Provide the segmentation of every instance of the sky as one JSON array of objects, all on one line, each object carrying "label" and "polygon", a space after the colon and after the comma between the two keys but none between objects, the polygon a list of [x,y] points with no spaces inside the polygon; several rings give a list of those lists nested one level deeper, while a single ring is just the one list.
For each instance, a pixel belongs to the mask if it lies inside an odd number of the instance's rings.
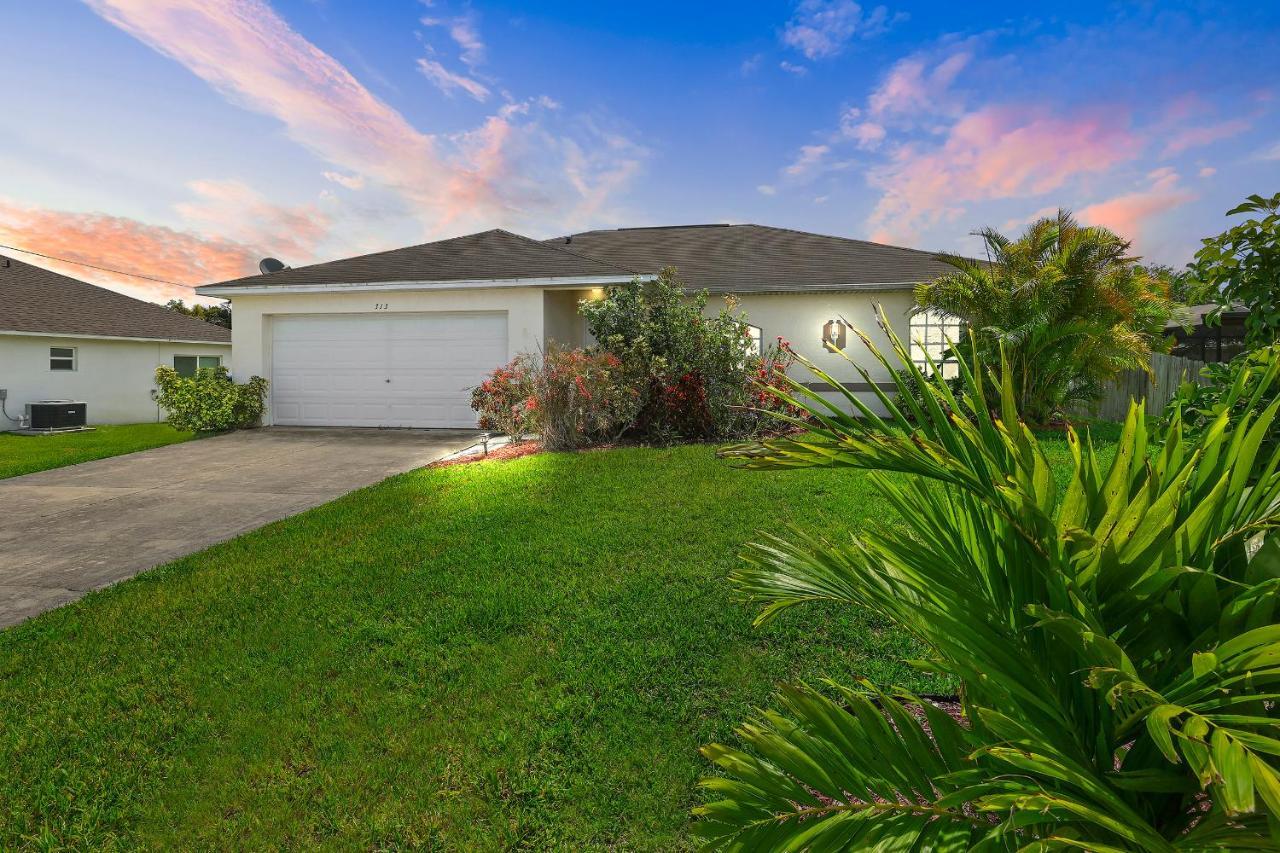
[{"label": "sky", "polygon": [[973,229],[989,226],[1013,233],[1060,206],[1119,232],[1149,261],[1182,266],[1207,237],[1229,225],[1224,213],[1249,194],[1280,191],[1280,3],[857,2],[832,0],[767,3],[514,3],[438,0],[0,0],[0,78],[6,81],[0,137],[0,244],[174,282],[164,284],[18,254],[14,256],[147,299],[193,298],[189,286],[254,273],[265,255],[295,266],[500,227],[541,238],[594,228],[717,222],[752,222],[941,251],[977,252]]}]

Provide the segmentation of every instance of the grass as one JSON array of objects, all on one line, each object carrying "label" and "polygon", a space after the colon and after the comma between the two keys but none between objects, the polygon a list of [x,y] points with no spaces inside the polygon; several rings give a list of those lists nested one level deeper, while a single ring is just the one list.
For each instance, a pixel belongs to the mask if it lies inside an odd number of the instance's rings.
[{"label": "grass", "polygon": [[[732,599],[725,579],[741,544],[761,529],[777,530],[790,523],[855,531],[893,518],[859,471],[742,472],[696,446],[561,454],[413,472],[158,569],[0,634],[0,847],[246,848],[683,849],[698,778],[709,771],[696,749],[710,740],[725,740],[780,681],[865,677],[922,690],[944,688],[898,662],[918,652],[895,631],[849,608],[799,607],[762,630],[751,629],[752,609]],[[1065,444],[1055,439],[1055,462],[1065,467]]]},{"label": "grass", "polygon": [[147,423],[143,424],[97,426],[92,432],[29,436],[0,433],[0,479],[36,472],[186,441],[196,437],[194,433],[178,431],[164,423]]}]

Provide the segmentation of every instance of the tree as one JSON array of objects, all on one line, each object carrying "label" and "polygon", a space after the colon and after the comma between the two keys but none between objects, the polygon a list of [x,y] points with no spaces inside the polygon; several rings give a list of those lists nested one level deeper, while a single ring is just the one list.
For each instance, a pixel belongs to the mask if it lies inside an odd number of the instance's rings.
[{"label": "tree", "polygon": [[1200,281],[1189,268],[1178,270],[1166,264],[1139,265],[1138,272],[1145,274],[1162,283],[1167,289],[1170,300],[1181,305],[1191,306],[1200,305],[1217,301],[1218,293],[1216,286]]},{"label": "tree", "polygon": [[231,310],[230,303],[224,303],[212,306],[195,303],[187,307],[181,299],[172,299],[164,306],[170,310],[208,322],[228,329],[232,327]]},{"label": "tree", "polygon": [[1100,397],[1107,382],[1124,369],[1149,369],[1150,353],[1167,348],[1163,330],[1174,309],[1165,286],[1130,257],[1130,243],[1105,228],[1082,226],[1064,209],[1053,218],[1044,218],[1030,225],[1021,237],[1013,240],[990,228],[975,232],[983,241],[988,257],[986,263],[946,253],[939,257],[956,270],[916,287],[917,307],[959,319],[975,332],[973,340],[987,363],[997,360],[996,353],[1002,348],[1008,357],[1018,410],[1032,422],[1046,423],[1075,403],[1092,403]]},{"label": "tree", "polygon": [[[703,751],[725,774],[703,782],[710,796],[695,827],[714,850],[1075,851],[1275,850],[1280,819],[1280,622],[1280,450],[1255,469],[1261,438],[1280,410],[1280,362],[1266,368],[1252,396],[1270,403],[1237,420],[1222,412],[1211,429],[1186,440],[1176,422],[1162,448],[1153,446],[1142,404],[1133,404],[1110,461],[1085,437],[1068,432],[1074,462],[1068,481],[1059,485],[1034,432],[1021,421],[1009,362],[989,373],[980,356],[960,367],[967,394],[958,400],[943,383],[926,383],[885,322],[897,361],[925,388],[923,403],[905,411],[877,391],[885,417],[846,392],[852,415],[787,377],[774,392],[813,414],[803,433],[729,451],[749,468],[840,467],[867,470],[874,488],[899,511],[896,522],[852,535],[835,525],[823,536],[790,532],[749,545],[731,579],[739,594],[763,606],[757,624],[810,602],[834,602],[885,620],[923,645],[917,668],[949,678],[959,686],[960,720],[917,695],[872,685],[782,688],[777,710],[763,711],[736,731],[742,746],[710,745]],[[872,347],[872,355],[892,373],[890,361]]]},{"label": "tree", "polygon": [[1280,340],[1280,192],[1268,198],[1253,194],[1243,203],[1227,212],[1227,216],[1249,213],[1259,214],[1228,229],[1215,237],[1205,239],[1191,266],[1195,276],[1219,291],[1220,308],[1211,317],[1216,319],[1221,310],[1234,304],[1242,304],[1249,310],[1245,323],[1248,346],[1253,347],[1267,346]]}]

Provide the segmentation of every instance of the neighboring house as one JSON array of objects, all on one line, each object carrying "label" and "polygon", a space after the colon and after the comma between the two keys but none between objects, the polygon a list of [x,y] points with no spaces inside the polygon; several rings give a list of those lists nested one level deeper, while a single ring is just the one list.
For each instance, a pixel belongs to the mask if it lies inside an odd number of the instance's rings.
[{"label": "neighboring house", "polygon": [[1248,316],[1248,309],[1242,305],[1233,305],[1222,311],[1217,321],[1211,324],[1207,321],[1208,314],[1219,307],[1216,302],[1188,307],[1185,318],[1177,321],[1170,321],[1165,332],[1175,338],[1172,354],[1208,363],[1226,362],[1245,351],[1245,321]]},{"label": "neighboring house", "polygon": [[90,424],[155,422],[163,418],[154,401],[154,369],[159,365],[173,366],[183,373],[230,362],[231,331],[97,286],[0,255],[0,387],[8,392],[0,422],[0,431],[17,428],[26,403],[52,399],[85,401]]},{"label": "neighboring house", "polygon": [[[865,394],[868,388],[850,364],[822,347],[823,332],[839,336],[843,319],[885,345],[876,327],[875,305],[882,305],[902,338],[912,335],[912,286],[948,270],[932,253],[753,224],[597,230],[542,242],[500,230],[203,286],[200,295],[232,299],[235,320],[233,370],[237,376],[262,375],[271,381],[267,422],[283,425],[438,427],[474,427],[468,392],[488,372],[521,352],[534,352],[551,340],[572,346],[590,342],[577,303],[603,296],[603,289],[674,266],[689,289],[735,296],[760,340],[783,337],[849,387]],[[843,341],[863,364],[870,362],[847,329]],[[936,324],[926,331],[941,352],[941,333]],[[890,377],[880,368],[871,377],[882,384]]]}]

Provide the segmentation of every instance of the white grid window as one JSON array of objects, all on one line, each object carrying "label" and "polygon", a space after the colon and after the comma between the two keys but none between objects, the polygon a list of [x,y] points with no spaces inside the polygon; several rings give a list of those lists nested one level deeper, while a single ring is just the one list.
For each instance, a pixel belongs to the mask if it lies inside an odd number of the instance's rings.
[{"label": "white grid window", "polygon": [[750,341],[748,348],[748,355],[758,358],[763,355],[762,340],[762,331],[760,327],[748,324],[747,329],[749,335]]},{"label": "white grid window", "polygon": [[72,347],[50,347],[50,370],[55,371],[75,371],[77,368],[76,348]]},{"label": "white grid window", "polygon": [[913,315],[910,320],[911,356],[914,363],[927,374],[930,370],[926,355],[939,365],[944,379],[951,379],[959,375],[958,362],[953,358],[944,358],[944,354],[949,348],[948,342],[957,343],[961,340],[963,325],[959,319],[929,311],[925,311]]}]

